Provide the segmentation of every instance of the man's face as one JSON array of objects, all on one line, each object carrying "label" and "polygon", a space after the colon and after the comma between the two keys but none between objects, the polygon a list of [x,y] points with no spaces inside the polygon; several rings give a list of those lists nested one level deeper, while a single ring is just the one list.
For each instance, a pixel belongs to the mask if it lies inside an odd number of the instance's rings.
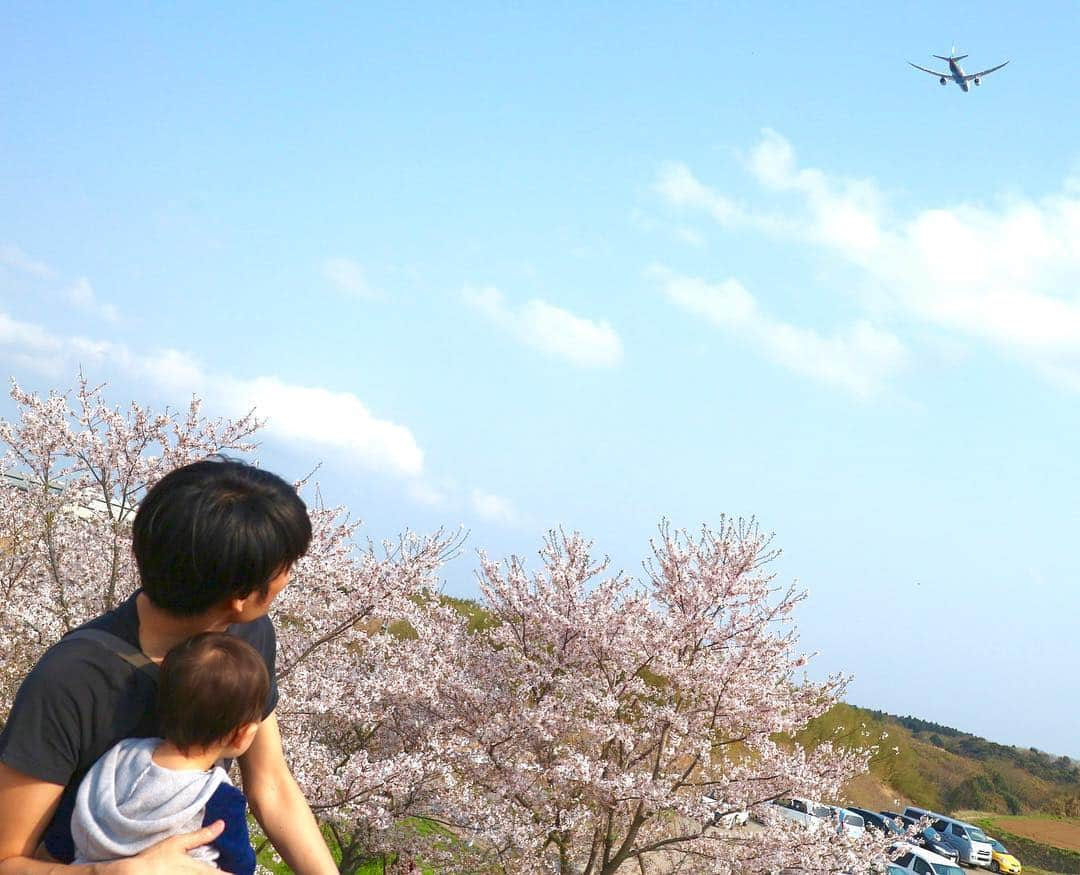
[{"label": "man's face", "polygon": [[274,599],[285,587],[289,583],[291,576],[291,568],[286,568],[269,581],[266,597],[261,597],[256,591],[244,601],[244,607],[239,617],[232,622],[250,622],[267,614]]},{"label": "man's face", "polygon": [[265,600],[267,608],[273,600],[285,587],[290,582],[291,576],[291,566],[283,570],[269,582],[267,595]]}]

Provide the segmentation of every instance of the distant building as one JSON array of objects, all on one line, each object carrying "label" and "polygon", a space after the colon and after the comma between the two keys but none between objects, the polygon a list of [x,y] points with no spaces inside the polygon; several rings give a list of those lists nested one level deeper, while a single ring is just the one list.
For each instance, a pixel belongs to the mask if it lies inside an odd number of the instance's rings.
[{"label": "distant building", "polygon": [[[75,515],[85,519],[113,516],[117,510],[117,504],[113,506],[111,513],[109,504],[103,499],[95,498],[87,502],[76,505],[66,505],[65,509],[72,511]],[[27,491],[32,487],[39,487],[43,485],[28,475],[20,473],[5,472],[0,477],[0,484],[7,487]],[[64,487],[58,484],[50,484],[46,487],[52,492],[59,494],[63,493]],[[137,508],[137,504],[130,502],[122,509],[129,512],[121,516],[130,516]]]}]

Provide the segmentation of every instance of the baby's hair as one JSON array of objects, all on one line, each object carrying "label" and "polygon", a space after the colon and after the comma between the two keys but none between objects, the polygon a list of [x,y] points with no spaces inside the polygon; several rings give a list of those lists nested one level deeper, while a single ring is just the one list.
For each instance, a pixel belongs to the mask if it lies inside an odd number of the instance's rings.
[{"label": "baby's hair", "polygon": [[161,666],[158,702],[161,735],[186,755],[191,747],[204,748],[224,741],[245,724],[261,721],[269,690],[269,676],[264,660],[253,647],[237,637],[221,632],[205,632],[183,641],[168,652]]}]

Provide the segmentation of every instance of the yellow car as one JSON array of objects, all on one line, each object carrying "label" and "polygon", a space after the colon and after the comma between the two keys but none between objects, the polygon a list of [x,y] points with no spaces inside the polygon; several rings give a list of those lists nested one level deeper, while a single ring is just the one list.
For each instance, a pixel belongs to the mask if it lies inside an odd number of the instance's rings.
[{"label": "yellow car", "polygon": [[1013,856],[1008,851],[998,840],[989,837],[992,850],[991,870],[994,872],[1007,873],[1007,875],[1019,875],[1022,871],[1022,867],[1019,861]]}]

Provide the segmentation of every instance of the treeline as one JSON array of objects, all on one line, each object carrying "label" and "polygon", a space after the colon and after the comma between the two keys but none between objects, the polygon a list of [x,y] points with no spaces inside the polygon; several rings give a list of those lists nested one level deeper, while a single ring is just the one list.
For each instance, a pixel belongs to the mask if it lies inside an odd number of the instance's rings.
[{"label": "treeline", "polygon": [[914,733],[930,733],[942,736],[963,736],[968,734],[960,730],[930,721],[911,716],[902,716],[892,715],[882,711],[870,710],[872,714],[879,719],[898,723]]}]

